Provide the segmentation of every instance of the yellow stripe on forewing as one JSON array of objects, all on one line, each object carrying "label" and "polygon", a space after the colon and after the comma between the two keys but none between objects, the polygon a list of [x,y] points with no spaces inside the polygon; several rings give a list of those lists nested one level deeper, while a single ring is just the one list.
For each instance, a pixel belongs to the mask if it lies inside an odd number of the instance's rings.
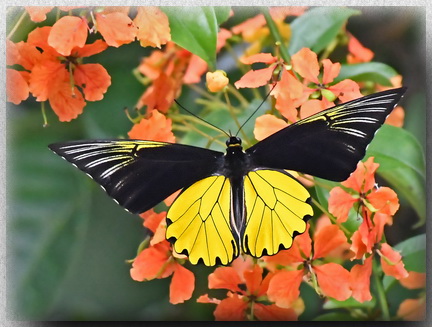
[{"label": "yellow stripe on forewing", "polygon": [[276,254],[281,246],[288,249],[292,244],[294,232],[303,233],[306,229],[306,224],[303,219],[308,215],[313,215],[313,211],[311,206],[305,202],[310,196],[306,188],[293,178],[288,175],[278,171],[272,170],[258,170],[247,173],[244,182],[246,213],[246,226],[242,242],[242,250],[258,258],[263,255],[264,250],[270,255]]},{"label": "yellow stripe on forewing", "polygon": [[219,257],[221,263],[225,265],[232,261],[234,257],[238,255],[238,249],[229,223],[230,213],[230,182],[225,176],[210,176],[197,182],[182,192],[174,202],[167,213],[167,218],[172,222],[167,228],[166,235],[167,239],[175,237],[174,248],[179,254],[185,250],[188,252],[190,262],[195,265],[201,257],[205,265],[212,266],[216,264],[216,258]]}]

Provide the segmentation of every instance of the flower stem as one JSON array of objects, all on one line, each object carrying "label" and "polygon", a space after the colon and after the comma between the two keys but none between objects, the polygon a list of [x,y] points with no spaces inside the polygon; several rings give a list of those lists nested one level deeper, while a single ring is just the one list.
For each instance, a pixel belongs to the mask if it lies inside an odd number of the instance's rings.
[{"label": "flower stem", "polygon": [[384,289],[381,280],[380,281],[381,274],[379,270],[378,264],[376,260],[374,260],[373,263],[373,274],[374,282],[376,289],[382,313],[383,320],[388,321],[390,321],[390,315],[387,301]]},{"label": "flower stem", "polygon": [[280,54],[285,63],[288,64],[292,61],[286,47],[283,45],[284,43],[282,38],[276,25],[271,16],[267,7],[264,7],[262,11],[263,14],[265,18],[267,25],[274,40],[276,42],[280,44],[279,48]]}]

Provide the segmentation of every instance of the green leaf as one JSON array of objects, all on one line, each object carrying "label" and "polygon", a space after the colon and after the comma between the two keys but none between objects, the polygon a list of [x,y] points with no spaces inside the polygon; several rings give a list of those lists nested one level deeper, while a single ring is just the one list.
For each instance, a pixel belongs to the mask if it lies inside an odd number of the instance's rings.
[{"label": "green leaf", "polygon": [[335,78],[335,82],[339,82],[345,79],[350,79],[356,81],[356,82],[371,81],[387,86],[392,86],[390,79],[398,74],[393,68],[386,64],[378,62],[366,62],[368,63],[348,64],[343,64],[340,71],[339,75]]},{"label": "green leaf", "polygon": [[[11,259],[11,286],[14,310],[21,318],[33,320],[44,316],[53,304],[56,297],[78,251],[81,247],[84,234],[89,220],[88,209],[91,202],[91,195],[88,187],[82,187],[77,178],[79,174],[77,170],[72,168],[48,149],[47,145],[60,137],[73,139],[79,126],[76,121],[68,131],[59,125],[42,130],[40,124],[35,123],[40,117],[38,110],[33,113],[29,111],[18,118],[10,119],[15,123],[10,126],[13,131],[10,144],[13,151],[10,157],[10,191],[8,219],[9,251]],[[29,135],[38,135],[30,138]]]},{"label": "green leaf", "polygon": [[288,50],[290,54],[294,54],[304,47],[310,48],[315,52],[319,52],[328,46],[335,38],[350,16],[360,14],[360,11],[348,8],[340,7],[316,7],[295,19],[291,24],[292,36]]},{"label": "green leaf", "polygon": [[192,7],[175,6],[171,7],[161,7],[161,10],[168,16],[171,32],[172,41],[189,51],[197,55],[207,62],[210,68],[214,70],[216,66],[216,45],[217,41],[218,25],[228,18],[229,11],[229,7],[221,7],[216,9],[216,7]]},{"label": "green leaf", "polygon": [[410,238],[400,243],[393,248],[401,252],[405,266],[408,271],[426,272],[426,234],[422,234]]},{"label": "green leaf", "polygon": [[218,24],[219,25],[220,25],[226,21],[227,20],[228,20],[231,8],[232,7],[226,6],[216,6],[218,7],[213,7],[216,17]]},{"label": "green leaf", "polygon": [[425,160],[423,150],[417,139],[408,132],[400,128],[388,125],[383,125],[377,133],[373,141],[368,148],[366,153],[366,157],[373,156],[380,165],[378,172],[399,194],[405,197],[417,213],[419,217],[419,221],[414,227],[424,224],[426,220],[426,201],[425,178]]}]

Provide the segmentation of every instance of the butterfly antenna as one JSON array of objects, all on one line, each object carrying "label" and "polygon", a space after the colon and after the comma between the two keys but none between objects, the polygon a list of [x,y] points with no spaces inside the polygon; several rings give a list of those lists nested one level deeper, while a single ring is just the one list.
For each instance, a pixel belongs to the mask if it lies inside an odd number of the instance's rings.
[{"label": "butterfly antenna", "polygon": [[246,120],[240,127],[235,136],[237,136],[241,130],[246,124],[256,113],[266,101],[275,87],[276,87],[277,83],[277,81],[272,87],[265,97],[261,103],[254,111]]},{"label": "butterfly antenna", "polygon": [[187,109],[183,106],[175,99],[174,98],[174,102],[181,108],[187,112],[191,115],[200,120],[211,126],[220,131],[229,137],[231,136],[227,133],[227,132],[211,123],[200,117],[189,110]]}]

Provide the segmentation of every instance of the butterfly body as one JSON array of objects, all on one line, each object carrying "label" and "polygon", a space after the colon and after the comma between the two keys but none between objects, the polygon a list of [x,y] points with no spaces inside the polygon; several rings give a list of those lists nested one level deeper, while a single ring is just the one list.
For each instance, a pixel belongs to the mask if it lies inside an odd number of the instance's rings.
[{"label": "butterfly body", "polygon": [[291,247],[295,235],[305,232],[307,219],[314,215],[309,201],[310,195],[307,189],[285,170],[293,170],[334,181],[345,180],[364,156],[368,145],[405,91],[403,87],[374,94],[333,107],[294,123],[245,150],[241,147],[241,140],[234,136],[228,138],[226,153],[190,146],[163,142],[134,140],[109,140],[77,141],[52,144],[50,148],[94,179],[119,204],[132,213],[141,213],[151,208],[178,190],[183,189],[168,210],[166,238],[171,241],[176,252],[188,255],[189,261],[194,264],[201,262],[208,266],[219,264],[228,264],[242,252],[257,257],[276,254],[279,250]]}]

